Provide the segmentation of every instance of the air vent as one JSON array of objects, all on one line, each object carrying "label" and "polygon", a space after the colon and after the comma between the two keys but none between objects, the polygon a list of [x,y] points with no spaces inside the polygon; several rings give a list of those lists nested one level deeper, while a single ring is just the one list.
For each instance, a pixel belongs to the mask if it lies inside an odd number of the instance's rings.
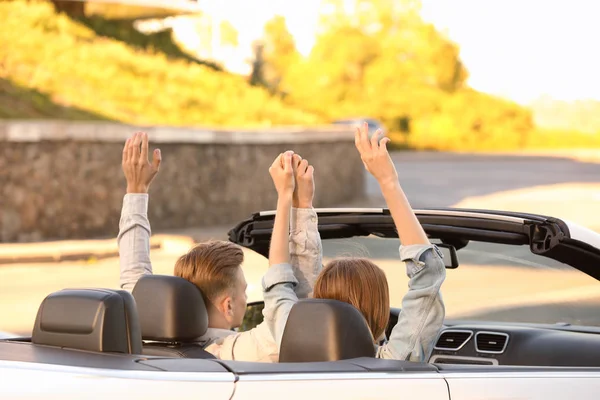
[{"label": "air vent", "polygon": [[456,351],[461,349],[470,339],[473,335],[473,331],[461,330],[444,330],[440,336],[434,348],[437,350],[449,350]]},{"label": "air vent", "polygon": [[486,332],[480,331],[475,336],[475,341],[476,351],[480,353],[496,354],[500,354],[504,352],[506,348],[508,341],[509,337],[506,333],[490,332]]}]

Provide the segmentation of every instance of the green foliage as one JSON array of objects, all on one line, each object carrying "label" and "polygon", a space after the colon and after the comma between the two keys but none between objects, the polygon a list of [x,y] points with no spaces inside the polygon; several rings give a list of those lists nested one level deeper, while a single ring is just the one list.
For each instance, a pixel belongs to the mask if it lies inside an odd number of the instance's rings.
[{"label": "green foliage", "polygon": [[534,128],[532,116],[530,112],[516,104],[471,90],[464,90],[449,96],[442,104],[440,111],[428,117],[421,118],[416,124],[414,131],[409,136],[409,142],[413,147],[422,149],[455,150],[485,150],[522,148],[526,146],[530,135]]},{"label": "green foliage", "polygon": [[19,118],[46,118],[77,120],[104,119],[102,116],[72,107],[65,107],[55,103],[46,95],[35,90],[17,86],[6,80],[0,78],[0,119]]},{"label": "green foliage", "polygon": [[[48,96],[52,103],[62,107],[73,107],[101,117],[136,124],[164,124],[178,126],[211,125],[216,126],[266,126],[274,124],[312,124],[319,121],[315,116],[286,105],[263,89],[250,87],[243,78],[214,70],[196,63],[168,56],[157,46],[132,45],[123,42],[136,37],[124,38],[122,33],[112,33],[113,37],[120,36],[122,40],[101,36],[93,29],[64,15],[57,15],[50,3],[0,2],[0,15],[4,16],[0,29],[0,78],[10,81],[14,86],[31,89]],[[16,117],[28,117],[27,113],[2,112]],[[12,104],[0,103],[0,109],[9,109]]]}]

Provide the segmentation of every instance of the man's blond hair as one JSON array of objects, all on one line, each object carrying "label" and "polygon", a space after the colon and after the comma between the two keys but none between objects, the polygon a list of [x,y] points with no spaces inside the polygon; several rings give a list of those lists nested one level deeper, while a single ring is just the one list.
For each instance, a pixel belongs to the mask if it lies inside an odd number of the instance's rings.
[{"label": "man's blond hair", "polygon": [[232,290],[235,284],[238,271],[244,259],[244,255],[241,247],[233,243],[225,241],[210,241],[198,244],[185,254],[180,257],[177,261],[174,268],[174,275],[181,277],[195,284],[201,291],[205,300],[211,302],[215,302],[217,298]]}]

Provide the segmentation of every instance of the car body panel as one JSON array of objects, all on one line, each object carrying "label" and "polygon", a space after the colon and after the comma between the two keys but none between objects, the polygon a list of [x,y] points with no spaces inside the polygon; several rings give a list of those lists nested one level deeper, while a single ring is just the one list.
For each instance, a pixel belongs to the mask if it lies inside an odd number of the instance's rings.
[{"label": "car body panel", "polygon": [[589,400],[597,399],[600,392],[600,372],[522,372],[504,373],[500,372],[443,374],[449,386],[452,400],[508,399],[531,400],[567,399]]},{"label": "car body panel", "polygon": [[175,398],[179,400],[205,398],[220,400],[230,399],[234,390],[234,375],[230,373],[191,373],[152,371],[131,371],[63,366],[49,364],[25,363],[10,361],[0,361],[0,398],[7,399],[12,398],[78,400],[83,398],[88,399],[105,399],[120,395],[130,400],[136,399],[145,400]]},{"label": "car body panel", "polygon": [[571,239],[577,240],[584,243],[591,245],[596,248],[600,249],[600,235],[594,231],[590,229],[577,224],[573,222],[567,220],[563,220],[567,225],[569,229]]},{"label": "car body panel", "polygon": [[237,383],[234,399],[247,400],[259,399],[264,400],[275,399],[345,399],[349,400],[401,398],[407,400],[421,400],[425,399],[438,400],[449,399],[448,387],[444,379],[438,373],[416,374],[397,374],[365,373],[363,374],[305,374],[292,377],[286,376],[263,376],[241,377]]}]

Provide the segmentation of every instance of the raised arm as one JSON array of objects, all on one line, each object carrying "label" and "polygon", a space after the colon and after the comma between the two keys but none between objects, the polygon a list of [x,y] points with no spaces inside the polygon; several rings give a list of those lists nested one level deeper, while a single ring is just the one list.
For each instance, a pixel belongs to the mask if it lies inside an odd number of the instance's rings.
[{"label": "raised arm", "polygon": [[290,255],[288,241],[291,211],[295,182],[292,163],[292,152],[287,152],[279,156],[274,162],[269,171],[274,182],[278,197],[274,224],[270,242],[269,261],[270,266],[287,263],[290,264]]},{"label": "raised arm", "polygon": [[377,180],[393,219],[401,242],[400,251],[401,260],[406,263],[409,290],[404,296],[398,322],[393,329],[388,342],[378,350],[378,357],[383,358],[417,361],[426,361],[431,353],[435,341],[442,327],[445,314],[445,310],[440,291],[446,273],[441,254],[437,248],[431,244],[410,205],[399,183],[397,172],[386,148],[389,138],[380,139],[379,130],[369,141],[368,136],[368,127],[366,123],[361,129],[357,129],[355,143],[365,167]]},{"label": "raised arm", "polygon": [[299,283],[295,290],[297,298],[307,298],[312,293],[315,281],[322,268],[322,245],[318,227],[318,218],[313,206],[313,201],[315,192],[314,173],[314,167],[296,153],[293,158],[295,181],[295,187],[290,222],[290,233],[289,238],[290,260],[294,273]]},{"label": "raised arm", "polygon": [[150,260],[150,241],[151,229],[147,214],[148,202],[148,188],[159,170],[161,161],[161,154],[159,149],[154,150],[152,163],[148,163],[148,137],[146,133],[138,132],[126,141],[122,156],[122,167],[127,183],[127,189],[124,197],[117,240],[119,249],[120,271],[120,288],[131,291],[140,277],[153,272]]},{"label": "raised arm", "polygon": [[298,299],[294,291],[298,282],[294,275],[290,262],[290,254],[288,241],[292,201],[295,184],[292,162],[293,152],[289,151],[277,157],[270,168],[269,172],[273,180],[278,196],[276,214],[271,238],[269,256],[269,268],[262,281],[265,306],[263,311],[264,323],[268,328],[272,338],[278,350],[289,313],[291,309]]}]

